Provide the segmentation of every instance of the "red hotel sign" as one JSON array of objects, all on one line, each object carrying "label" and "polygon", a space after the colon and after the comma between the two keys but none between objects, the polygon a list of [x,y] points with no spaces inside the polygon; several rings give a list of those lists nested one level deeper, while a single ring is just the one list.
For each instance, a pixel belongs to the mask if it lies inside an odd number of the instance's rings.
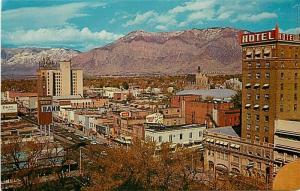
[{"label": "red hotel sign", "polygon": [[267,31],[256,33],[241,34],[240,37],[241,44],[250,43],[262,42],[266,41],[279,40],[290,41],[294,41],[294,35],[290,34],[279,33],[279,31],[275,29],[276,30],[268,31]]}]

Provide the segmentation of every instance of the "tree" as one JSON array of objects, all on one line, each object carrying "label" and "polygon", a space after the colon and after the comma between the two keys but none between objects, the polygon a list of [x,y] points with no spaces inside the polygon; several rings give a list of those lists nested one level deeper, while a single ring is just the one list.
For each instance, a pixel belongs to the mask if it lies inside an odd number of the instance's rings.
[{"label": "tree", "polygon": [[240,90],[238,90],[236,94],[232,97],[232,101],[234,105],[234,108],[239,108],[239,110],[242,106],[242,91]]},{"label": "tree", "polygon": [[126,90],[130,89],[129,88],[129,86],[127,82],[125,81],[122,83],[122,87]]}]

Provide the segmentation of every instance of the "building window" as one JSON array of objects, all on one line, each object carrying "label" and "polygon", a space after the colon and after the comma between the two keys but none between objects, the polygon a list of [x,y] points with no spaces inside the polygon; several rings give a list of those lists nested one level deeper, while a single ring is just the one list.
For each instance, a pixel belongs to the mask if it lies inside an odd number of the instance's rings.
[{"label": "building window", "polygon": [[265,94],[265,100],[269,100],[269,94]]},{"label": "building window", "polygon": [[269,127],[267,126],[265,126],[264,129],[265,132],[268,132],[269,131]]},{"label": "building window", "polygon": [[250,120],[251,118],[251,114],[247,114],[247,119]]},{"label": "building window", "polygon": [[261,169],[261,162],[257,162],[257,167],[260,171]]},{"label": "building window", "polygon": [[281,68],[284,68],[284,64],[285,63],[281,62]]},{"label": "building window", "polygon": [[283,112],[283,105],[280,105],[280,112]]},{"label": "building window", "polygon": [[256,79],[260,79],[260,73],[256,73]]},{"label": "building window", "polygon": [[251,78],[252,74],[251,76],[251,73],[248,73],[248,78]]},{"label": "building window", "polygon": [[162,136],[159,136],[159,142],[162,142]]},{"label": "building window", "polygon": [[265,122],[269,122],[269,116],[265,116]]},{"label": "building window", "polygon": [[172,142],[172,135],[173,134],[169,135],[169,142]]},{"label": "building window", "polygon": [[280,89],[283,90],[283,83],[280,84]]},{"label": "building window", "polygon": [[264,142],[267,142],[268,144],[269,141],[267,136],[265,137],[264,138]]},{"label": "building window", "polygon": [[255,139],[258,143],[260,141],[259,136],[255,136]]},{"label": "building window", "polygon": [[294,111],[297,111],[297,104],[294,104]]},{"label": "building window", "polygon": [[295,92],[298,88],[297,89],[298,85],[296,82],[294,85],[294,88]]},{"label": "building window", "polygon": [[261,66],[261,64],[260,63],[256,63],[256,68],[260,68]]},{"label": "building window", "polygon": [[270,78],[270,73],[266,72],[265,74],[265,78],[268,79]]},{"label": "building window", "polygon": [[298,79],[298,73],[295,73],[295,79]]},{"label": "building window", "polygon": [[233,156],[233,162],[238,163],[239,163],[239,157],[237,156]]},{"label": "building window", "polygon": [[283,101],[284,98],[283,94],[280,94],[280,101]]},{"label": "building window", "polygon": [[180,135],[180,140],[182,140],[183,136],[182,132]]},{"label": "building window", "polygon": [[259,131],[259,125],[255,125],[255,130],[258,131]]},{"label": "building window", "polygon": [[251,63],[250,62],[247,64],[248,68],[251,68]]},{"label": "building window", "polygon": [[260,116],[258,115],[256,115],[256,121],[259,121]]},{"label": "building window", "polygon": [[192,138],[192,132],[189,133],[189,138]]},{"label": "building window", "polygon": [[255,99],[258,100],[260,99],[260,95],[258,94],[256,94]]},{"label": "building window", "polygon": [[280,76],[282,80],[283,78],[284,80],[284,73],[282,72]]},{"label": "building window", "polygon": [[202,131],[199,131],[199,137],[203,136],[202,135]]},{"label": "building window", "polygon": [[265,65],[266,68],[270,68],[270,63],[268,61]]},{"label": "building window", "polygon": [[250,100],[251,98],[251,94],[249,92],[247,95],[247,100]]},{"label": "building window", "polygon": [[251,138],[250,134],[247,134],[247,139],[250,139]]},{"label": "building window", "polygon": [[251,129],[251,125],[249,124],[247,124],[247,130],[250,130]]},{"label": "building window", "polygon": [[294,94],[294,99],[296,102],[297,98],[297,94]]}]

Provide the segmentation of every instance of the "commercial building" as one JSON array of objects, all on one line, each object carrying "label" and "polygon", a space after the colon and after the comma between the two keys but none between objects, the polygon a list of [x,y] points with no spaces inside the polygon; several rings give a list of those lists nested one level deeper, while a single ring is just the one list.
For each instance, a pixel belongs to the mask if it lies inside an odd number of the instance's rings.
[{"label": "commercial building", "polygon": [[187,77],[187,82],[185,88],[186,89],[209,89],[208,77],[204,74],[202,72],[200,66],[198,66],[198,70],[196,74],[189,74]]},{"label": "commercial building", "polygon": [[17,119],[18,117],[18,108],[17,103],[13,102],[2,102],[1,105],[1,120]]},{"label": "commercial building", "polygon": [[300,89],[300,45],[299,36],[280,33],[277,25],[274,30],[255,33],[245,33],[240,35],[241,44],[243,52],[242,61],[243,86],[242,91],[243,96],[242,101],[242,138],[263,142],[274,143],[275,123],[276,120],[300,120],[300,111],[299,107],[300,103],[299,95]]},{"label": "commercial building", "polygon": [[201,145],[203,138],[203,133],[206,128],[206,126],[202,125],[186,125],[170,126],[166,126],[158,124],[145,124],[145,139],[149,139],[158,143],[156,144],[161,144],[165,142],[169,142],[173,144],[173,145],[177,144],[181,144],[188,147],[197,147],[201,148],[203,146]]},{"label": "commercial building", "polygon": [[71,69],[71,61],[59,61],[59,67],[56,67],[53,63],[48,60],[44,60],[40,63],[40,67],[37,72],[38,78],[38,96],[45,96],[64,97],[71,97],[69,96],[78,97],[83,96],[83,71],[79,69]]},{"label": "commercial building", "polygon": [[267,182],[271,182],[273,163],[273,151],[272,149],[273,145],[268,143],[263,143],[251,141],[239,137],[239,129],[235,129],[229,126],[230,127],[224,127],[209,129],[204,133],[205,140],[204,143],[205,151],[204,155],[204,159],[205,170],[211,171],[220,174],[228,173],[229,174],[239,173],[253,177],[261,181],[264,180]]},{"label": "commercial building", "polygon": [[296,160],[300,158],[300,120],[298,121],[280,120],[276,120],[275,123],[275,131],[274,144],[275,148],[274,149],[275,169],[275,173],[283,166],[288,163]]}]

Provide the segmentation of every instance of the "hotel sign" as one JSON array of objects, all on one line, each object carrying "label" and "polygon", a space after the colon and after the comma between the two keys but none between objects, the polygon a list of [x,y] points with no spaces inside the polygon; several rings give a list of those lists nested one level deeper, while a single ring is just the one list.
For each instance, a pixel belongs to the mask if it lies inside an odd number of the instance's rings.
[{"label": "hotel sign", "polygon": [[273,30],[271,31],[267,31],[255,33],[251,33],[241,34],[240,37],[241,44],[250,43],[254,43],[268,41],[277,40],[290,41],[294,41],[294,35],[290,34],[279,33],[278,30]]}]

